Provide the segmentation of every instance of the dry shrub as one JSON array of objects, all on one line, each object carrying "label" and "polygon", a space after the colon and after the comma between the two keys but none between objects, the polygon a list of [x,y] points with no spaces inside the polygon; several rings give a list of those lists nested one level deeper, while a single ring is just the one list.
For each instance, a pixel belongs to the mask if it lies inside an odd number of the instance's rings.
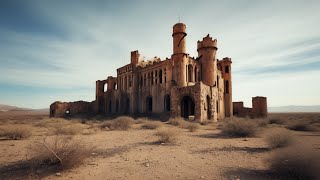
[{"label": "dry shrub", "polygon": [[[73,140],[70,136],[56,136],[49,139],[40,140],[33,144],[30,149],[32,157],[32,165],[34,169],[44,169],[52,167],[56,167],[60,169],[68,169],[80,165],[86,157],[90,155],[89,149],[83,145],[80,141]],[[60,160],[50,151],[51,149],[60,159]],[[43,145],[45,144],[48,148]]]},{"label": "dry shrub", "polygon": [[25,139],[26,139],[32,135],[32,128],[28,126],[20,125],[9,125],[11,126],[7,126],[0,129],[0,137],[1,137],[14,140]]},{"label": "dry shrub", "polygon": [[183,118],[179,117],[173,117],[175,118],[171,118],[168,120],[168,124],[169,123],[175,126],[180,126],[184,125],[185,121],[186,122]]},{"label": "dry shrub", "polygon": [[178,133],[175,129],[169,128],[160,128],[162,129],[157,129],[159,130],[155,133],[156,134],[154,135],[159,137],[159,141],[157,142],[164,143],[174,143],[177,139]]},{"label": "dry shrub", "polygon": [[157,121],[145,121],[141,127],[145,129],[156,129],[162,126],[162,123]]},{"label": "dry shrub", "polygon": [[269,145],[273,148],[276,148],[285,147],[293,143],[294,138],[291,132],[285,129],[281,128],[276,128],[268,131],[268,135],[265,138],[265,139]]},{"label": "dry shrub", "polygon": [[204,120],[200,121],[201,126],[202,125],[206,125],[209,124],[209,121],[207,120]]},{"label": "dry shrub", "polygon": [[272,154],[271,158],[267,161],[269,164],[270,170],[282,179],[320,179],[320,151],[315,149],[303,146],[304,147],[292,146],[285,148],[277,150]]},{"label": "dry shrub", "polygon": [[83,129],[82,125],[80,124],[73,124],[75,125],[71,125],[56,127],[56,128],[54,132],[55,135],[60,135],[58,134],[65,135],[76,135],[81,133]]},{"label": "dry shrub", "polygon": [[222,126],[221,130],[224,135],[235,137],[251,137],[255,135],[256,133],[256,127],[257,127],[255,123],[249,120],[243,119],[229,119],[231,120],[226,120]]},{"label": "dry shrub", "polygon": [[256,122],[259,127],[266,127],[269,123],[270,125],[270,120],[268,119],[257,119]]},{"label": "dry shrub", "polygon": [[184,128],[189,130],[190,132],[194,132],[198,130],[199,128],[199,124],[195,123],[188,122],[186,123]]},{"label": "dry shrub", "polygon": [[293,124],[289,126],[288,125],[288,129],[298,131],[317,131],[317,128],[316,127],[312,125],[307,122],[297,122]]},{"label": "dry shrub", "polygon": [[103,128],[109,128],[111,130],[127,130],[132,127],[132,126],[134,122],[133,118],[125,116],[120,116],[122,117],[119,117],[113,120],[106,121],[100,126]]},{"label": "dry shrub", "polygon": [[269,120],[269,124],[277,124],[282,125],[286,123],[286,121],[282,119],[276,118],[270,118]]}]

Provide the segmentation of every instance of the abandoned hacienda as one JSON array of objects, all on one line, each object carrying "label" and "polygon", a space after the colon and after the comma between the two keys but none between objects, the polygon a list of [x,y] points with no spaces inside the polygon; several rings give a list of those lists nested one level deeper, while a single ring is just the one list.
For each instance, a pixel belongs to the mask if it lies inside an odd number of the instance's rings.
[{"label": "abandoned hacienda", "polygon": [[179,116],[193,119],[197,121],[210,120],[215,121],[235,115],[239,116],[262,117],[267,116],[267,98],[262,96],[252,98],[252,108],[247,108],[243,106],[243,102],[232,102],[232,63],[231,58],[227,57],[220,60],[216,59],[216,55],[218,48],[216,39],[212,39],[209,34],[200,41],[197,42],[197,57],[192,57],[187,53],[186,48],[187,33],[185,23],[178,23],[173,26],[173,52],[170,58],[163,60],[156,57],[152,60],[148,61],[141,61],[139,51],[132,51],[130,63],[117,69],[117,77],[108,76],[106,80],[96,80],[96,99],[91,102],[80,101],[74,102],[63,102],[57,101],[50,105],[50,117],[64,117],[85,114],[89,114],[93,115],[100,114],[107,116],[124,115],[150,115],[165,114],[169,116]]}]

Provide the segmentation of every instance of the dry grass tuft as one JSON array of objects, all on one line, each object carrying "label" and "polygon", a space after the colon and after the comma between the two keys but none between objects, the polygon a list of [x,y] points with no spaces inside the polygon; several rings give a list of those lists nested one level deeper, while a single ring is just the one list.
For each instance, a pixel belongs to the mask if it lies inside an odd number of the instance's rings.
[{"label": "dry grass tuft", "polygon": [[29,138],[32,134],[32,128],[28,126],[22,125],[9,125],[11,126],[7,126],[4,128],[0,129],[0,137],[9,139],[14,140],[25,139]]},{"label": "dry grass tuft", "polygon": [[157,121],[145,121],[141,127],[144,129],[156,129],[162,126],[162,123]]},{"label": "dry grass tuft", "polygon": [[320,153],[318,150],[305,147],[290,146],[286,148],[275,151],[267,162],[269,163],[270,170],[282,179],[320,179]]},{"label": "dry grass tuft", "polygon": [[[47,139],[37,141],[30,149],[32,156],[32,165],[34,169],[56,167],[63,170],[71,168],[80,165],[86,157],[90,155],[89,149],[84,146],[81,142],[73,140],[71,137],[63,136],[55,136],[50,139],[46,140]],[[60,160],[50,151],[51,149],[60,159]],[[48,148],[43,145],[45,144]]]},{"label": "dry grass tuft", "polygon": [[282,125],[286,123],[286,121],[282,119],[278,118],[270,118],[269,120],[269,124],[277,124]]},{"label": "dry grass tuft", "polygon": [[294,138],[291,132],[285,129],[281,128],[276,128],[274,129],[268,130],[268,134],[265,138],[265,139],[270,146],[270,147],[275,148],[285,147],[288,146],[293,143]]},{"label": "dry grass tuft", "polygon": [[317,131],[317,128],[309,123],[310,122],[297,122],[293,124],[288,126],[288,129],[298,131]]},{"label": "dry grass tuft", "polygon": [[243,119],[232,119],[224,121],[224,123],[221,128],[222,134],[233,137],[250,137],[255,136],[257,127],[256,123],[249,120]]},{"label": "dry grass tuft", "polygon": [[160,128],[162,129],[157,129],[159,130],[155,133],[156,134],[154,135],[159,137],[159,141],[157,142],[162,143],[175,143],[177,139],[178,133],[175,129],[169,128]]},{"label": "dry grass tuft", "polygon": [[184,128],[189,130],[190,132],[194,132],[198,130],[199,128],[199,124],[195,123],[187,122],[184,127]]},{"label": "dry grass tuft", "polygon": [[180,117],[173,117],[175,118],[171,118],[168,120],[168,124],[169,123],[175,126],[183,126],[186,121],[182,118]]},{"label": "dry grass tuft", "polygon": [[84,129],[82,125],[80,124],[72,124],[74,125],[70,125],[64,126],[56,127],[54,133],[56,135],[76,135],[82,133],[83,129]]},{"label": "dry grass tuft", "polygon": [[124,116],[120,116],[122,117],[119,117],[113,120],[105,121],[106,122],[102,123],[101,128],[109,128],[111,130],[127,130],[132,127],[132,126],[134,123],[134,119],[130,117]]}]

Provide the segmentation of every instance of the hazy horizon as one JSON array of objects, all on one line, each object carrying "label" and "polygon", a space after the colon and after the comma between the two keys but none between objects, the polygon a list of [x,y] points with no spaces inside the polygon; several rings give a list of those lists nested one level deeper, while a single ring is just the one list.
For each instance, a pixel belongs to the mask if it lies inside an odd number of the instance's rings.
[{"label": "hazy horizon", "polygon": [[251,107],[251,97],[258,96],[267,96],[269,107],[293,105],[319,105],[320,79],[320,23],[319,1],[233,1],[101,1],[49,1],[45,0],[15,1],[0,1],[0,104],[5,104],[29,108],[47,108],[55,101],[91,101],[95,99],[95,81],[105,79],[109,76],[116,76],[116,69],[129,63],[131,51],[138,50],[144,59],[150,59],[156,56],[163,60],[172,55],[172,26],[180,20],[187,25],[187,50],[190,56],[197,56],[196,47],[196,42],[209,34],[218,40],[217,58],[232,57],[233,101],[243,101],[245,106]]}]

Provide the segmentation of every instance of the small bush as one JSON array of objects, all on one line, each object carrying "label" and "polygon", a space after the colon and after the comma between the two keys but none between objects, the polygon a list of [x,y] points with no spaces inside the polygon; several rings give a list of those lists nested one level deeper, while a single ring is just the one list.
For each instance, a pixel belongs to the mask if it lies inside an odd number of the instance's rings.
[{"label": "small bush", "polygon": [[[30,153],[32,156],[32,165],[35,169],[42,168],[57,167],[61,169],[68,169],[80,165],[87,156],[90,155],[89,149],[83,146],[81,142],[73,140],[71,137],[61,136],[57,136],[47,140],[40,140],[32,146],[31,145]],[[60,160],[50,151],[51,149],[60,159]],[[46,149],[45,145],[48,147]]]},{"label": "small bush", "polygon": [[0,137],[3,137],[8,139],[17,140],[22,139],[26,139],[32,135],[32,129],[30,127],[21,125],[15,125],[13,126],[6,126],[6,127],[1,129],[0,132]]},{"label": "small bush", "polygon": [[199,129],[199,125],[197,123],[193,123],[189,122],[190,123],[186,123],[184,128],[189,130],[190,132],[194,132],[198,130]]},{"label": "small bush", "polygon": [[309,148],[304,146],[305,147],[300,147],[292,146],[294,147],[290,147],[278,150],[273,153],[270,159],[267,161],[272,172],[281,177],[281,179],[320,179],[320,153],[318,150]]},{"label": "small bush", "polygon": [[157,121],[145,121],[142,126],[142,128],[147,129],[156,129],[162,126],[162,123],[161,123]]},{"label": "small bush", "polygon": [[159,141],[157,142],[164,143],[174,143],[176,141],[178,133],[175,129],[167,128],[162,128],[164,129],[160,129],[154,134],[159,137]]},{"label": "small bush", "polygon": [[266,127],[269,123],[270,125],[270,121],[267,119],[259,119],[257,120],[256,121],[258,126],[261,127]]},{"label": "small bush", "polygon": [[272,124],[277,124],[281,125],[285,124],[285,120],[277,118],[271,118],[270,120],[269,118],[269,123]]},{"label": "small bush", "polygon": [[170,118],[168,122],[169,123],[175,126],[183,126],[186,121],[182,118],[180,117],[176,117],[174,118]]},{"label": "small bush", "polygon": [[307,122],[298,122],[292,125],[288,126],[288,129],[298,131],[317,131],[317,128],[316,127],[312,125]]},{"label": "small bush", "polygon": [[75,124],[73,125],[69,125],[61,127],[56,127],[56,129],[54,133],[56,135],[75,135],[80,134],[83,130],[83,126],[82,128],[81,124]]},{"label": "small bush", "polygon": [[285,147],[293,143],[293,136],[290,131],[289,131],[285,129],[279,128],[275,128],[277,129],[272,129],[268,131],[268,134],[265,139],[266,139],[267,143],[273,148],[276,148]]},{"label": "small bush", "polygon": [[132,125],[134,122],[133,118],[125,116],[121,116],[123,117],[119,117],[114,120],[106,121],[101,125],[102,128],[106,128],[106,127],[110,129],[111,130],[127,130],[132,127]]},{"label": "small bush", "polygon": [[249,120],[241,119],[233,119],[225,121],[221,128],[222,134],[229,136],[238,137],[250,137],[255,135],[256,133],[256,124],[253,122]]}]

